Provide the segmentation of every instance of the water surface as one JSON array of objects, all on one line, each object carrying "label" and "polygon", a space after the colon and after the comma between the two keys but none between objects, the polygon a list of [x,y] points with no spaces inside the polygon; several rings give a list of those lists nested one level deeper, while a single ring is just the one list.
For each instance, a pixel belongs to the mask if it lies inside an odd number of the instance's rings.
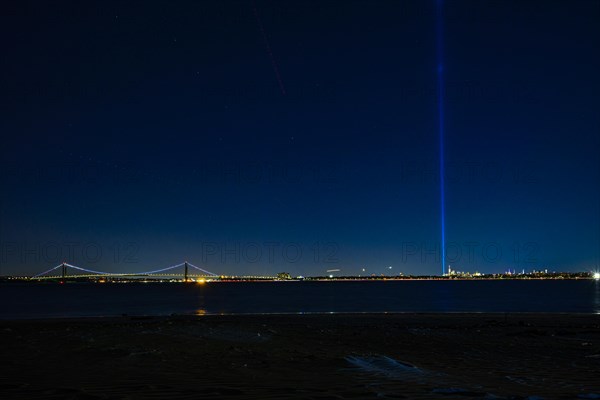
[{"label": "water surface", "polygon": [[25,283],[12,283],[0,284],[0,319],[94,316],[192,314],[249,313],[315,313],[372,312],[554,312],[600,313],[600,283],[592,280],[508,280],[454,281],[405,281],[255,282],[212,282],[201,285],[193,283],[134,283],[130,284],[54,283],[33,284]]}]

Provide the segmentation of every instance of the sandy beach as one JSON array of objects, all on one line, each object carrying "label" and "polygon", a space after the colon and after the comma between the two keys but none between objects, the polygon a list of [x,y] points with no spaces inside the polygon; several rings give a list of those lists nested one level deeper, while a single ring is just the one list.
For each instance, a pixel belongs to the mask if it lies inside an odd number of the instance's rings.
[{"label": "sandy beach", "polygon": [[535,314],[336,314],[332,315],[283,315],[135,317],[0,322],[1,351],[0,394],[3,398],[44,399],[198,399],[236,398],[241,399],[342,399],[385,398],[429,399],[433,398],[544,399],[600,398],[600,315]]}]

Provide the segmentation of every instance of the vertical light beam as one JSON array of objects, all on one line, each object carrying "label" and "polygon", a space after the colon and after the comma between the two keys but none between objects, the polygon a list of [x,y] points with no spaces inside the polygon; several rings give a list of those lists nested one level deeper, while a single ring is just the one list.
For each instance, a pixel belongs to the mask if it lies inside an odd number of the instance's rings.
[{"label": "vertical light beam", "polygon": [[444,97],[445,93],[444,88],[443,53],[443,0],[437,0],[436,27],[437,67],[438,101],[438,120],[439,142],[439,164],[440,186],[440,216],[441,222],[440,226],[441,232],[441,254],[442,274],[445,275],[446,271],[445,261],[446,263],[445,216],[445,169],[444,116]]}]

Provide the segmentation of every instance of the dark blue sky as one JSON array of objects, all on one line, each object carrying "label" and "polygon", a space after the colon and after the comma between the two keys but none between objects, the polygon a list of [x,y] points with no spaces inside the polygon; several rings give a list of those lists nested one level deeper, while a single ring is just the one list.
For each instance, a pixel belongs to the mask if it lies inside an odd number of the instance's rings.
[{"label": "dark blue sky", "polygon": [[[35,273],[64,261],[107,271],[142,271],[188,260],[211,271],[226,274],[269,274],[282,271],[305,275],[324,274],[327,269],[341,269],[344,274],[398,273],[439,274],[440,232],[437,107],[436,14],[434,1],[328,2],[287,1],[183,2],[13,2],[2,5],[2,145],[0,149],[2,194],[0,206],[1,274]],[[444,50],[446,153],[447,264],[458,270],[501,272],[510,269],[588,270],[598,268],[600,240],[599,30],[600,2],[507,1],[503,2],[452,1],[444,5]]]}]

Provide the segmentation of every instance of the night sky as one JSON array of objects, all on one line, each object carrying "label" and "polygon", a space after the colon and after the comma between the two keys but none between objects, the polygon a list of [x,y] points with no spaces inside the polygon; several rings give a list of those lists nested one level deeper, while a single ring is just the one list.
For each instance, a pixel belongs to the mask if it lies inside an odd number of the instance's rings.
[{"label": "night sky", "polygon": [[1,133],[0,274],[33,274],[63,262],[105,271],[126,272],[165,267],[186,260],[219,274],[271,274],[285,270],[295,275],[321,275],[334,268],[337,274],[441,274],[439,148],[436,25],[443,22],[443,47],[447,264],[458,270],[489,272],[541,269],[573,271],[598,269],[600,246],[600,101],[600,1],[449,1],[444,4],[443,21],[436,19],[436,1],[325,1],[32,2],[6,1],[1,7]]}]

